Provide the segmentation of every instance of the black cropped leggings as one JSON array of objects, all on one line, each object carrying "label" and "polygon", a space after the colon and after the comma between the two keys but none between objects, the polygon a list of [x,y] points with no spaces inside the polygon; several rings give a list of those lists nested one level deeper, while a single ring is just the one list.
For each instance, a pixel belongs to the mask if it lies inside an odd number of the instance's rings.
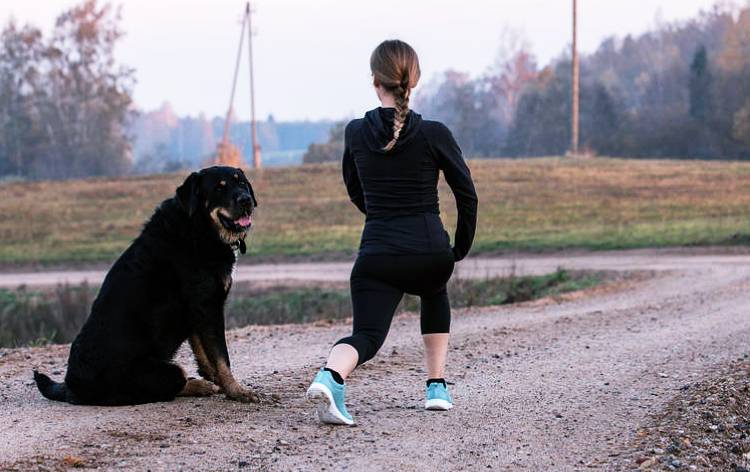
[{"label": "black cropped leggings", "polygon": [[362,364],[372,358],[384,343],[395,311],[405,292],[419,296],[421,300],[421,334],[448,333],[450,328],[450,306],[446,286],[454,268],[454,257],[451,250],[435,254],[405,255],[359,255],[352,270],[350,281],[353,310],[353,335],[339,340],[336,344],[348,344],[355,348],[359,356],[358,364]]}]

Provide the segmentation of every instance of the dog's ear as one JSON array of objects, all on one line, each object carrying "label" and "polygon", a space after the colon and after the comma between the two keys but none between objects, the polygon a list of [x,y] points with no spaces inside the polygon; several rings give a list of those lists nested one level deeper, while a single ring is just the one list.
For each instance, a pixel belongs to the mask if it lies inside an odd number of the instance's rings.
[{"label": "dog's ear", "polygon": [[191,217],[198,208],[199,204],[199,194],[200,174],[196,172],[192,172],[183,183],[177,188],[176,193],[177,199],[182,209]]},{"label": "dog's ear", "polygon": [[250,194],[253,200],[254,207],[256,207],[258,206],[258,202],[253,189],[252,185],[249,186],[250,192]]},{"label": "dog's ear", "polygon": [[240,174],[241,174],[248,184],[250,194],[253,201],[254,208],[258,206],[258,202],[254,192],[254,190],[248,178],[247,178],[242,170],[238,168]]}]

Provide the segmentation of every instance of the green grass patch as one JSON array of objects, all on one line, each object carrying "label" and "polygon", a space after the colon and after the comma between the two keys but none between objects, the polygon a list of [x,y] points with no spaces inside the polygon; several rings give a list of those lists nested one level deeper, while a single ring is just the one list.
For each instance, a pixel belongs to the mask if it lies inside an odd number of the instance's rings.
[{"label": "green grass patch", "polygon": [[262,325],[315,322],[321,320],[328,320],[345,318],[351,315],[351,304],[348,290],[342,289],[304,288],[279,288],[259,293],[246,293],[230,296],[227,308],[227,327],[234,328],[252,325]]},{"label": "green grass patch", "polygon": [[[469,160],[479,197],[479,221],[473,253],[571,248],[606,249],[719,244],[747,245],[750,233],[750,162],[670,161],[601,158],[585,160],[548,158],[509,160]],[[13,182],[0,184],[0,264],[87,262],[111,262],[129,245],[160,201],[171,196],[186,175],[170,174],[136,178],[92,179],[61,182]],[[260,201],[247,256],[257,259],[311,258],[355,254],[364,218],[348,200],[338,165],[322,164],[248,171]],[[445,182],[440,184],[441,215],[450,232],[455,222],[455,204]]]},{"label": "green grass patch", "polygon": [[16,290],[0,289],[0,347],[34,346],[55,343],[66,343],[72,341],[87,318],[90,307],[96,292],[86,284],[78,286],[61,285],[50,291],[28,291],[23,288]]},{"label": "green grass patch", "polygon": [[[96,291],[87,285],[77,286],[59,286],[52,291],[0,290],[0,347],[13,347],[54,343],[66,343],[72,341],[87,317]],[[325,288],[315,287],[293,288],[278,287],[257,292],[234,290],[227,304],[226,324],[229,329],[245,326],[312,322],[343,319],[351,316],[350,294],[347,288]],[[527,301],[595,286],[604,280],[603,274],[572,273],[559,268],[556,272],[542,276],[489,278],[480,280],[454,279],[448,285],[452,308],[497,305]],[[419,301],[417,297],[407,296],[397,311],[419,311]]]}]

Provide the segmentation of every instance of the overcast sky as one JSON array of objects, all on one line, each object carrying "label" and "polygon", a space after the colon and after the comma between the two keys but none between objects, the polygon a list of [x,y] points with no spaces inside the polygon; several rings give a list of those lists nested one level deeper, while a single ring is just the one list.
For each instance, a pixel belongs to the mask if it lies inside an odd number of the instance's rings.
[{"label": "overcast sky", "polygon": [[[369,54],[382,39],[399,38],[411,43],[419,53],[424,82],[438,72],[450,68],[479,75],[493,62],[503,29],[509,27],[522,32],[542,65],[557,55],[570,43],[571,25],[570,0],[333,0],[255,0],[256,109],[260,119],[272,113],[277,120],[355,117],[378,104],[370,85]],[[179,114],[223,115],[226,111],[244,0],[123,0],[123,27],[127,34],[116,50],[120,61],[136,68],[138,82],[134,91],[136,104],[143,109],[153,109],[168,100]],[[715,0],[579,0],[579,37],[582,52],[593,51],[603,38],[643,32],[661,21],[668,22],[688,19],[712,5]],[[57,14],[77,2],[70,0],[0,0],[0,20],[4,24],[9,18],[32,23],[48,32]],[[242,120],[249,116],[249,92],[246,61],[242,66],[235,109]]]}]

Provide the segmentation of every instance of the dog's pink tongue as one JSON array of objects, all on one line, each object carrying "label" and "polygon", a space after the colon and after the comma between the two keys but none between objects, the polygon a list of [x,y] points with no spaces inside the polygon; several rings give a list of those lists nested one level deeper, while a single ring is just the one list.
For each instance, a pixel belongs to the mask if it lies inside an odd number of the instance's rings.
[{"label": "dog's pink tongue", "polygon": [[236,221],[239,225],[243,227],[250,226],[250,225],[252,221],[251,216],[247,215],[242,217]]}]

